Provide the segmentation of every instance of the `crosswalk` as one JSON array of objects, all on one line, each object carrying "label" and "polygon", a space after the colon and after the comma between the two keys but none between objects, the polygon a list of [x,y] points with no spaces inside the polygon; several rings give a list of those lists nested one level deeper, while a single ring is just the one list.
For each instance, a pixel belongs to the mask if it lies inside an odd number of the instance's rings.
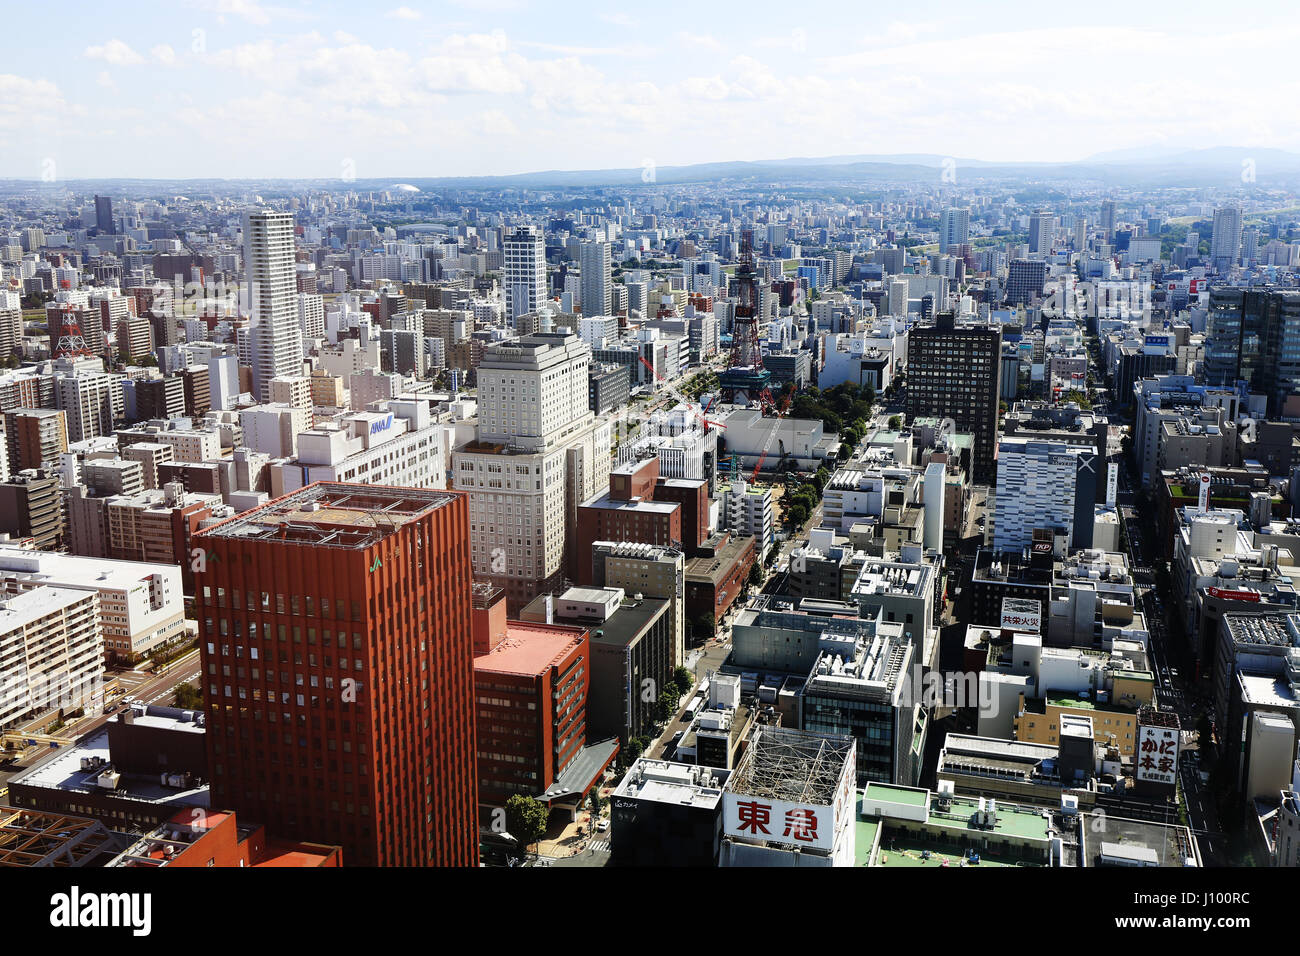
[{"label": "crosswalk", "polygon": [[609,838],[604,838],[606,839],[594,840],[589,845],[589,849],[594,852],[611,852],[611,844]]}]

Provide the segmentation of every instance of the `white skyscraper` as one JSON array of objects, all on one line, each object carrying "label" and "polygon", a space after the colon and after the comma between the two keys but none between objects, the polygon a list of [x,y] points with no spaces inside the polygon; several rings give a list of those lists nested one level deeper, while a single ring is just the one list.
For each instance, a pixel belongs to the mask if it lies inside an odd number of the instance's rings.
[{"label": "white skyscraper", "polygon": [[587,374],[592,350],[576,336],[555,333],[524,336],[520,341],[488,347],[478,368],[480,411],[477,439],[453,453],[452,485],[469,493],[471,556],[475,577],[505,588],[510,608],[516,610],[540,593],[562,588],[570,528],[576,525],[576,506],[608,487],[613,426],[589,412]]},{"label": "white skyscraper", "polygon": [[583,242],[581,249],[581,297],[582,311],[585,316],[603,316],[610,314],[610,302],[612,289],[610,244],[603,241]]},{"label": "white skyscraper", "polygon": [[294,229],[292,215],[265,209],[247,214],[244,224],[245,264],[252,318],[251,362],[255,397],[261,401],[269,400],[270,381],[276,377],[300,375],[302,371],[302,332],[298,312],[294,250]]},{"label": "white skyscraper", "polygon": [[504,265],[504,288],[507,306],[507,316],[512,321],[522,315],[537,311],[546,300],[546,268],[543,236],[532,225],[518,228],[503,241]]},{"label": "white skyscraper", "polygon": [[1031,544],[1034,530],[1048,528],[1064,532],[1072,543],[1074,532],[1075,502],[1080,448],[1062,443],[1009,437],[999,442],[993,538],[993,551],[1018,553]]},{"label": "white skyscraper", "polygon": [[323,299],[321,295],[313,293],[299,293],[297,299],[299,322],[304,338],[325,338],[325,323]]},{"label": "white skyscraper", "polygon": [[1222,269],[1227,268],[1236,263],[1241,248],[1242,230],[1242,217],[1240,208],[1232,206],[1215,209],[1210,253],[1212,262],[1215,268]]},{"label": "white skyscraper", "polygon": [[965,244],[969,241],[969,209],[962,207],[953,207],[944,210],[941,220],[939,238],[940,254],[946,254],[955,247]]}]

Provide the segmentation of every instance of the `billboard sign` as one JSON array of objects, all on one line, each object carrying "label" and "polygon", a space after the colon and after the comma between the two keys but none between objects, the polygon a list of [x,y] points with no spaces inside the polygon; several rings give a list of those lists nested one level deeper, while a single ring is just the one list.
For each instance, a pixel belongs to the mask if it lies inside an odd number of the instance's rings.
[{"label": "billboard sign", "polygon": [[1138,748],[1135,758],[1137,781],[1172,786],[1176,781],[1179,750],[1179,730],[1175,727],[1161,727],[1144,725],[1139,728]]},{"label": "billboard sign", "polygon": [[1208,594],[1216,599],[1242,602],[1257,603],[1261,600],[1260,593],[1250,591],[1226,589],[1211,586],[1206,588]]},{"label": "billboard sign", "polygon": [[1040,633],[1041,627],[1041,606],[1039,601],[1013,598],[1003,598],[1000,622],[1001,629],[1006,630]]},{"label": "billboard sign", "polygon": [[817,848],[829,852],[834,846],[835,824],[835,807],[773,800],[734,793],[726,793],[724,801],[724,831],[727,835],[745,840],[776,842]]}]

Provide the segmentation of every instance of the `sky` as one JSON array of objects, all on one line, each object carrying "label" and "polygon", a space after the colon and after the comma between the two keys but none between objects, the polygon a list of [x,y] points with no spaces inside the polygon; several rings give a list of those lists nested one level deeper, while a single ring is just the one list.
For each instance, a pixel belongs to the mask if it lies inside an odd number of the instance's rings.
[{"label": "sky", "polygon": [[1146,147],[1271,147],[1300,151],[1300,73],[1293,64],[1300,41],[1300,15],[1287,3],[1027,3],[932,0],[924,4],[672,2],[633,4],[491,0],[335,2],[331,0],[117,0],[113,3],[7,4],[0,18],[8,41],[0,58],[0,178],[417,178],[839,155],[923,152],[996,161],[1069,161],[1112,150]]}]

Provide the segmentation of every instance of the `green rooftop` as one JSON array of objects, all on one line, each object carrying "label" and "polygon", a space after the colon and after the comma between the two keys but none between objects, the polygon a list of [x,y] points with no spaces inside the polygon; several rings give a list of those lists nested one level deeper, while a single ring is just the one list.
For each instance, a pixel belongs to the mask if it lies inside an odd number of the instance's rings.
[{"label": "green rooftop", "polygon": [[991,855],[983,850],[978,850],[979,863],[968,862],[968,852],[958,848],[920,839],[904,831],[886,831],[882,836],[875,866],[887,868],[953,868],[962,868],[970,866],[998,868],[1041,865]]},{"label": "green rooftop", "polygon": [[874,782],[869,782],[863,794],[878,800],[911,806],[925,806],[929,796],[929,791],[922,789],[903,787]]}]

